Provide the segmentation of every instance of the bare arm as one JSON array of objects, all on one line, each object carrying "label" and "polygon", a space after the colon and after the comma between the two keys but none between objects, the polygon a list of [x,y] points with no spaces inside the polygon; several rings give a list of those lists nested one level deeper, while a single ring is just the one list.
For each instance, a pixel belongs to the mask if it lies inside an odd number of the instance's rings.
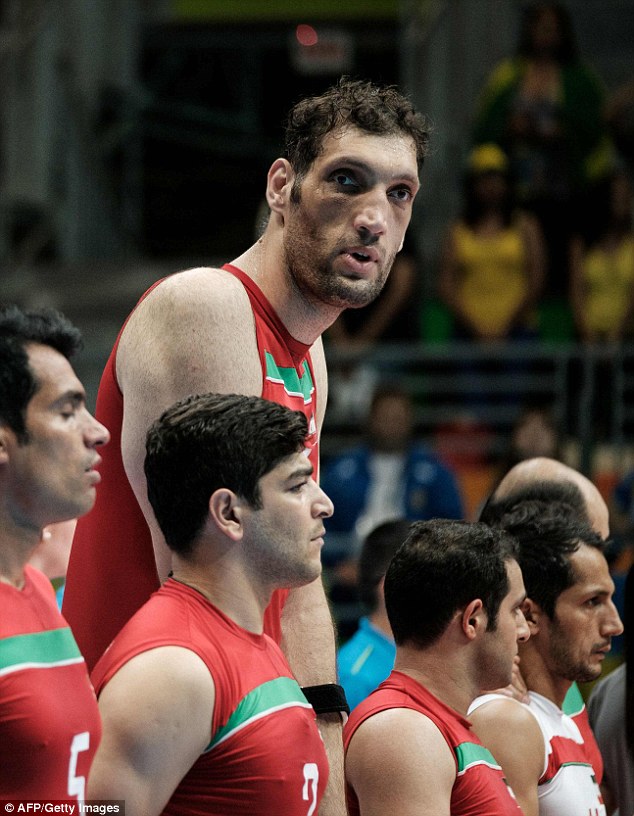
[{"label": "bare arm", "polygon": [[346,757],[346,779],[354,790],[359,802],[361,816],[385,816],[390,813],[396,816],[450,816],[450,800],[456,776],[455,762],[449,747],[435,725],[421,713],[406,709],[391,709],[374,715],[359,726],[349,745]]},{"label": "bare arm", "polygon": [[107,684],[100,695],[99,706],[103,723],[103,735],[90,772],[87,795],[90,800],[125,800],[127,816],[158,816],[180,782],[210,741],[211,719],[215,697],[213,680],[201,659],[191,651],[178,647],[161,647],[138,655],[123,666]]},{"label": "bare arm", "polygon": [[122,432],[122,454],[127,476],[151,529],[159,578],[164,580],[170,568],[170,557],[148,501],[143,467],[146,433],[152,422],[175,401],[190,394],[211,392],[261,394],[261,376],[252,315],[247,296],[240,283],[225,272],[211,269],[188,270],[164,281],[136,309],[123,333],[117,355],[117,377],[124,396],[124,412]]},{"label": "bare arm", "polygon": [[538,816],[539,810],[537,793],[539,780],[544,770],[545,748],[543,736],[535,718],[526,708],[514,700],[490,701],[479,707],[470,716],[474,731],[500,764],[525,816]]}]

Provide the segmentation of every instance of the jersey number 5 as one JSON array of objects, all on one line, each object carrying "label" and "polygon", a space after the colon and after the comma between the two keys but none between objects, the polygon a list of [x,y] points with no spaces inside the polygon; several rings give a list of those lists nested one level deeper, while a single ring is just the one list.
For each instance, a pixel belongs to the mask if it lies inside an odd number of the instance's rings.
[{"label": "jersey number 5", "polygon": [[85,787],[86,781],[85,776],[76,776],[77,768],[78,756],[80,752],[88,750],[90,741],[90,737],[89,732],[82,732],[73,736],[70,752],[70,757],[68,775],[68,795],[72,797],[76,797],[79,804],[83,804],[85,797]]}]

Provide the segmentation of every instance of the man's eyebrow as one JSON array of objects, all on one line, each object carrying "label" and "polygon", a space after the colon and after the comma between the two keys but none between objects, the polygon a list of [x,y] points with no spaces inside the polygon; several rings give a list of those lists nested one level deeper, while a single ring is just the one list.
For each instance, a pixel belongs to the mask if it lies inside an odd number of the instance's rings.
[{"label": "man's eyebrow", "polygon": [[69,389],[54,400],[53,405],[61,405],[68,402],[71,402],[76,405],[80,405],[84,403],[86,399],[86,395],[82,390],[76,389]]},{"label": "man's eyebrow", "polygon": [[[343,156],[336,156],[329,160],[327,165],[330,171],[339,167],[345,167],[360,170],[373,175],[378,175],[375,168],[368,163],[355,157],[343,155]],[[419,185],[419,179],[417,175],[413,175],[407,171],[403,173],[395,173],[392,178],[409,182],[415,185]]]},{"label": "man's eyebrow", "polygon": [[313,473],[313,468],[312,464],[308,463],[305,465],[300,465],[293,469],[293,470],[286,478],[287,482],[301,476],[311,476]]}]

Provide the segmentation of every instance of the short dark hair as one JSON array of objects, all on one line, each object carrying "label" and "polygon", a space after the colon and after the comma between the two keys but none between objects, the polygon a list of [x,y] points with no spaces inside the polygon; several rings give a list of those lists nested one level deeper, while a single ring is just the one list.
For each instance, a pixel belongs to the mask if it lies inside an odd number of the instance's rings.
[{"label": "short dark hair", "polygon": [[518,560],[521,568],[528,597],[538,604],[550,619],[554,619],[557,600],[560,594],[575,583],[575,574],[569,558],[583,544],[603,551],[604,543],[601,538],[570,504],[557,501],[527,500],[516,505],[500,518],[498,525],[515,538],[519,547]]},{"label": "short dark hair", "polygon": [[292,108],[287,117],[285,140],[285,155],[299,178],[303,177],[322,150],[324,137],[333,131],[350,126],[369,133],[381,135],[403,134],[411,137],[415,145],[417,162],[420,167],[427,152],[429,141],[429,129],[424,117],[415,110],[410,101],[393,86],[380,86],[370,82],[342,77],[337,83],[321,95],[303,99]]},{"label": "short dark hair", "polygon": [[63,315],[54,309],[24,310],[15,305],[0,308],[0,422],[11,428],[22,445],[29,441],[26,426],[26,413],[28,404],[40,386],[29,364],[28,355],[28,345],[35,343],[51,347],[68,359],[81,347],[81,332]]},{"label": "short dark hair", "polygon": [[256,509],[260,506],[259,480],[286,458],[302,449],[307,435],[307,420],[303,414],[259,397],[240,395],[205,394],[189,396],[167,409],[148,431],[146,442],[145,472],[147,480],[148,497],[168,546],[183,557],[189,555],[207,516],[209,498],[214,491],[223,487],[232,490]]},{"label": "short dark hair", "polygon": [[360,600],[366,611],[370,613],[376,610],[378,603],[378,586],[381,580],[385,575],[390,562],[396,551],[405,540],[410,528],[410,522],[404,519],[385,521],[373,529],[364,540],[359,558],[358,584]]},{"label": "short dark hair", "polygon": [[526,501],[555,502],[568,505],[571,509],[580,519],[589,523],[586,505],[581,491],[577,485],[571,481],[544,480],[527,483],[519,487],[502,497],[496,498],[496,490],[489,498],[481,510],[479,520],[493,526],[499,526],[501,518],[508,514],[514,507]]},{"label": "short dark hair", "polygon": [[502,530],[493,529],[482,523],[446,520],[433,520],[412,523],[409,535],[392,560],[387,572],[385,584],[386,609],[397,645],[410,642],[422,648],[432,645],[446,629],[454,614],[476,598],[481,599],[488,618],[487,630],[495,630],[500,605],[509,590],[506,563],[517,556],[517,546],[514,540]]}]

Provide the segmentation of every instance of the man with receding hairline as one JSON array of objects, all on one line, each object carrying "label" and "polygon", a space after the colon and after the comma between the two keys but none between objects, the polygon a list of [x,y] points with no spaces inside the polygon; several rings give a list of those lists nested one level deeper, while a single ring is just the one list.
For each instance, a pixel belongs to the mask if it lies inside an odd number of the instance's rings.
[{"label": "man with receding hairline", "polygon": [[[527,499],[561,500],[577,509],[580,520],[587,521],[595,532],[605,541],[609,535],[609,509],[597,488],[588,478],[571,467],[557,460],[545,457],[535,457],[520,462],[508,471],[482,509],[481,520],[491,524],[503,509],[510,510],[514,504]],[[576,682],[573,682],[564,700],[563,709],[573,720],[589,745],[596,744],[589,720],[586,706]],[[521,673],[514,675],[514,685],[524,686]],[[514,693],[518,699],[523,699],[523,693],[516,687]]]},{"label": "man with receding hairline", "polygon": [[528,703],[522,703],[496,693],[483,695],[474,702],[469,713],[475,732],[500,762],[526,816],[577,816],[582,813],[602,816],[606,814],[601,795],[602,761],[594,737],[585,734],[565,709],[566,696],[573,682],[587,682],[598,678],[612,638],[622,633],[623,628],[613,600],[614,586],[603,551],[604,542],[572,505],[546,498],[519,501],[497,520],[496,526],[513,536],[519,544],[519,560],[527,592],[523,610],[530,629],[530,639],[520,645],[521,668],[528,688]]},{"label": "man with receding hairline", "polygon": [[598,534],[605,540],[609,534],[609,512],[606,504],[596,486],[585,476],[572,468],[557,460],[544,457],[537,457],[519,462],[502,479],[489,501],[506,498],[515,493],[520,493],[523,488],[541,482],[555,482],[572,483],[579,489],[584,502],[587,519]]}]

